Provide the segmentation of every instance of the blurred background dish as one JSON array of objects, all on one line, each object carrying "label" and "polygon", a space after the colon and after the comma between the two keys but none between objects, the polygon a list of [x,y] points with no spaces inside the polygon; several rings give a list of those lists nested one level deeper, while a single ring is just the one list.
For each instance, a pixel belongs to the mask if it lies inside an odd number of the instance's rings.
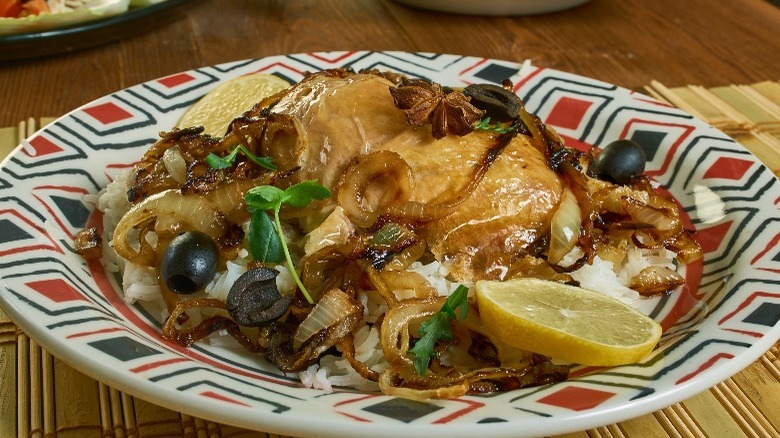
[{"label": "blurred background dish", "polygon": [[0,33],[0,61],[6,61],[60,54],[97,46],[149,31],[174,20],[198,0],[132,0],[124,10],[97,16],[88,12],[77,15],[89,19],[78,20],[76,16],[56,23],[52,22],[51,26],[33,27],[15,32]]},{"label": "blurred background dish", "polygon": [[[38,2],[39,8],[26,15],[17,16],[14,12],[25,13],[23,8],[25,3],[19,0],[9,2],[9,11],[0,11],[0,13],[11,13],[11,15],[4,15],[0,17],[0,35],[6,35],[45,30],[53,28],[63,27],[79,23],[91,21],[123,13],[128,10],[132,2],[128,0],[99,0],[88,2],[74,2],[73,7],[63,6],[59,9],[50,6],[45,2]],[[23,9],[14,11],[14,6],[18,6]]]},{"label": "blurred background dish", "polygon": [[464,0],[395,0],[400,3],[420,8],[450,13],[476,15],[530,15],[554,12],[578,6],[590,0]]}]

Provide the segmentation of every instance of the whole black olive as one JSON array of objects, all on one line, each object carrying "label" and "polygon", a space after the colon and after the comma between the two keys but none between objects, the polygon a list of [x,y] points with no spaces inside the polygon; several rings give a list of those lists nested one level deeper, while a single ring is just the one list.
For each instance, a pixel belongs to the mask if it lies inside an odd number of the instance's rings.
[{"label": "whole black olive", "polygon": [[510,90],[494,84],[471,84],[464,88],[463,93],[471,98],[470,103],[476,107],[485,111],[485,116],[490,118],[494,121],[509,121],[516,118],[522,105],[520,98]]},{"label": "whole black olive", "polygon": [[268,325],[284,315],[291,303],[293,298],[292,294],[281,296],[276,285],[275,277],[279,274],[276,270],[265,267],[257,267],[249,270],[240,276],[232,286],[228,294],[226,302],[226,309],[235,322],[242,326],[256,327]]},{"label": "whole black olive", "polygon": [[600,179],[623,185],[628,183],[634,178],[641,175],[644,171],[646,160],[646,155],[644,149],[637,143],[628,139],[621,139],[613,142],[607,145],[597,156],[590,169],[591,174]]},{"label": "whole black olive", "polygon": [[164,251],[160,269],[162,278],[169,289],[178,294],[191,294],[205,287],[213,278],[215,274],[219,255],[217,246],[210,236],[200,231],[187,231],[172,239]]}]

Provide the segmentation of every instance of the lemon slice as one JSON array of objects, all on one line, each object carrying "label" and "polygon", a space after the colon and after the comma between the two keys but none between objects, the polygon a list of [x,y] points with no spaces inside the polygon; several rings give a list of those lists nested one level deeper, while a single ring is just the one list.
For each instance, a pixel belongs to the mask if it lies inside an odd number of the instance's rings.
[{"label": "lemon slice", "polygon": [[476,297],[483,325],[491,335],[512,346],[567,361],[592,366],[613,366],[638,362],[654,348],[663,332],[660,325],[633,307],[598,292],[545,280],[522,278],[503,282],[483,281],[476,283]]},{"label": "lemon slice", "polygon": [[286,89],[290,86],[289,82],[270,74],[256,73],[234,78],[223,83],[204,95],[201,99],[188,109],[178,122],[176,126],[180,128],[195,126],[201,126],[205,128],[204,133],[214,136],[223,136],[230,122],[236,117],[251,109],[254,104],[267,97]]}]

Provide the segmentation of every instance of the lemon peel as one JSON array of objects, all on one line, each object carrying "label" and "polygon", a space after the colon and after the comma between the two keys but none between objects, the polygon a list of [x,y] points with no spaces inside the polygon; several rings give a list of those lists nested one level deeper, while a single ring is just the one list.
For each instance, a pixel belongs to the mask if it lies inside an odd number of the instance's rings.
[{"label": "lemon peel", "polygon": [[230,79],[210,91],[188,109],[175,126],[181,128],[196,126],[204,126],[204,134],[208,134],[218,137],[224,135],[230,122],[236,117],[251,109],[253,105],[264,98],[277,93],[289,87],[290,83],[274,75],[262,73],[255,73]]},{"label": "lemon peel", "polygon": [[650,353],[657,344],[662,332],[661,326],[651,318],[625,303],[595,291],[545,280],[526,278],[520,278],[503,282],[481,281],[476,284],[476,298],[484,328],[494,337],[514,347],[546,355],[553,358],[590,366],[612,366],[635,363]]}]

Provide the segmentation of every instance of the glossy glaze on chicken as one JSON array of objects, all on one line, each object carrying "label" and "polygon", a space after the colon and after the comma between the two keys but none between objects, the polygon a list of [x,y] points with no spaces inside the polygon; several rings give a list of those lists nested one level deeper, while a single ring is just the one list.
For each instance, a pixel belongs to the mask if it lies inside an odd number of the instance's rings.
[{"label": "glossy glaze on chicken", "polygon": [[[565,379],[568,370],[532,352],[517,351],[492,339],[482,328],[474,302],[468,318],[453,324],[454,338],[438,340],[431,365],[422,370],[412,360],[412,348],[419,339],[416,328],[443,306],[450,291],[439,290],[425,277],[409,269],[415,263],[439,262],[450,284],[471,286],[476,280],[501,280],[526,276],[576,284],[570,273],[601,259],[621,265],[631,251],[666,250],[676,254],[678,262],[689,263],[701,255],[674,202],[658,194],[644,175],[631,175],[619,185],[587,174],[593,156],[567,148],[554,131],[524,109],[507,87],[489,86],[470,93],[394,74],[356,73],[342,69],[314,73],[281,93],[264,100],[232,122],[224,138],[214,139],[193,128],[164,133],[137,165],[129,183],[128,197],[133,205],[118,225],[111,245],[126,262],[158,271],[167,244],[183,232],[196,231],[215,240],[217,271],[224,271],[226,263],[241,259],[251,215],[245,196],[257,186],[285,189],[314,180],[331,194],[305,206],[279,209],[295,253],[300,280],[287,311],[257,323],[255,332],[239,326],[222,300],[209,297],[185,299],[161,279],[159,288],[171,314],[163,335],[185,346],[223,328],[250,350],[259,352],[284,372],[300,371],[334,349],[364,378],[378,382],[382,391],[414,398],[453,397],[467,393],[495,391]],[[652,266],[633,276],[631,287],[645,295],[672,292],[684,280],[671,268]],[[364,328],[378,332],[384,357],[381,366],[366,364],[356,357],[355,334]],[[206,164],[209,154],[223,157],[240,146],[253,156],[272,158],[273,171],[242,155],[225,168]],[[211,308],[214,314],[193,327],[187,327],[188,310]],[[266,269],[271,263],[252,258],[243,262],[246,270]],[[457,362],[442,359],[448,350],[465,352]],[[263,272],[266,286],[276,276]]]}]

